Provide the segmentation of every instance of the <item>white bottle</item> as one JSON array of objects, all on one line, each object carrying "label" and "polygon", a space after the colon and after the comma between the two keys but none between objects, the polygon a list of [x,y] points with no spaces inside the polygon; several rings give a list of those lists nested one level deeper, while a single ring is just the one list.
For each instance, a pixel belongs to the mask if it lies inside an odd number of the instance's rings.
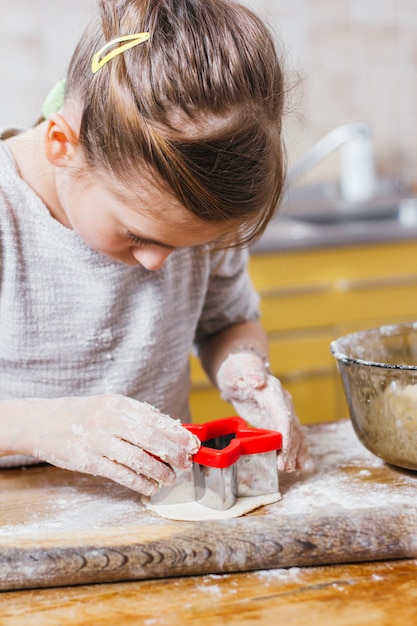
[{"label": "white bottle", "polygon": [[349,141],[341,147],[341,155],[340,190],[342,198],[347,202],[356,203],[364,202],[373,197],[376,191],[376,177],[373,148],[371,139],[368,137],[359,137]]}]

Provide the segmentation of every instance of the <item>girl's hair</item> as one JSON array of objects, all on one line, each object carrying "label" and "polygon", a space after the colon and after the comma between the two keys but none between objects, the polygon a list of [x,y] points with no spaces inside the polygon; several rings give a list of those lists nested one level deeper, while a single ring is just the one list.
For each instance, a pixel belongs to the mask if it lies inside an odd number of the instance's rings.
[{"label": "girl's hair", "polygon": [[[249,10],[231,0],[100,0],[100,14],[87,28],[72,58],[67,79],[66,97],[81,106],[80,143],[89,167],[110,171],[131,185],[136,172],[146,172],[175,196],[191,213],[208,222],[229,222],[234,229],[233,242],[227,241],[226,247],[251,243],[261,235],[276,209],[282,192],[285,174],[282,128],[284,81],[273,39],[265,25]],[[92,56],[114,37],[149,31],[151,39],[116,56],[93,75],[91,69]]]}]

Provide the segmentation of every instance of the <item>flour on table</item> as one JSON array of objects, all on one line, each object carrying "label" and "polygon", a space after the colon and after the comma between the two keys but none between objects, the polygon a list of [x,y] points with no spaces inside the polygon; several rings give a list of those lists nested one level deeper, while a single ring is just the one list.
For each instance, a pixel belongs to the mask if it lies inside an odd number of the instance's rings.
[{"label": "flour on table", "polygon": [[219,510],[210,508],[200,504],[196,501],[172,504],[153,504],[148,497],[143,496],[142,501],[146,508],[155,512],[164,518],[179,521],[198,521],[224,519],[239,517],[264,505],[275,503],[281,499],[281,494],[277,492],[272,494],[267,494],[256,496],[251,496],[238,498],[235,504],[230,508],[226,510]]}]

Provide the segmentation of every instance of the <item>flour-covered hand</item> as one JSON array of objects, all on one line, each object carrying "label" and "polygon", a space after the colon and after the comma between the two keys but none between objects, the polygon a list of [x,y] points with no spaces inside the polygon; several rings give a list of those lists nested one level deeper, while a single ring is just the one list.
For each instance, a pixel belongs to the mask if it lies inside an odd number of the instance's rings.
[{"label": "flour-covered hand", "polygon": [[267,372],[262,360],[257,354],[248,352],[237,352],[229,354],[220,367],[217,373],[217,382],[223,398],[231,403],[239,415],[255,427],[280,431],[283,438],[283,447],[278,456],[278,470],[292,471],[303,468],[307,457],[307,450],[304,436],[293,406],[291,395],[282,386],[279,380]]},{"label": "flour-covered hand", "polygon": [[199,441],[177,421],[162,413],[151,405],[117,394],[86,397],[69,397],[54,399],[36,399],[20,401],[31,416],[25,432],[19,434],[23,451],[59,467],[105,477],[146,495],[154,493],[161,484],[172,484],[175,480],[175,468],[184,469],[192,464],[191,456],[198,451]]}]

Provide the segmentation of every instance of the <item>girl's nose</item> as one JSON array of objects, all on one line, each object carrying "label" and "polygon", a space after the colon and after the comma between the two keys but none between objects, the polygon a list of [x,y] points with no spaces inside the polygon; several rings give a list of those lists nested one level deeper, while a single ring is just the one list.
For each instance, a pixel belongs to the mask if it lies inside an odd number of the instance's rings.
[{"label": "girl's nose", "polygon": [[171,254],[173,250],[153,245],[146,247],[137,247],[132,249],[132,254],[139,264],[149,270],[157,270],[161,268],[170,254]]}]

